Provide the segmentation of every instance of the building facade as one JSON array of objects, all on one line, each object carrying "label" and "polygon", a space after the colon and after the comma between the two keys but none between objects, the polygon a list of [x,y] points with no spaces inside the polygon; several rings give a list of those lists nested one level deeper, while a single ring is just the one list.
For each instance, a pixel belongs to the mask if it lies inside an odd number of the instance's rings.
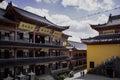
[{"label": "building facade", "polygon": [[[53,23],[48,20],[44,17],[42,17],[26,11],[17,7],[13,6],[12,3],[9,3],[6,9],[0,9],[0,80],[2,80],[8,77],[13,77],[11,78],[16,79],[27,80],[29,76],[30,79],[28,80],[35,80],[33,79],[35,78],[30,76],[34,74],[34,75],[39,76],[43,74],[50,74],[61,69],[67,68],[68,66],[68,60],[67,62],[68,57],[67,55],[68,51],[66,48],[63,44],[64,40],[65,42],[69,36],[62,33],[62,31],[63,31],[69,28],[69,26],[60,26]],[[20,78],[23,77],[24,77],[24,79]]]},{"label": "building facade", "polygon": [[116,15],[114,16],[110,15],[107,23],[103,24],[95,25],[91,25],[91,28],[99,32],[99,35],[97,36],[86,39],[82,39],[82,42],[87,44],[87,70],[89,71],[96,70],[96,75],[98,71],[99,72],[101,72],[99,73],[104,75],[111,76],[116,76],[120,74],[120,69],[119,71],[120,66],[118,61],[116,61],[118,56],[119,58],[120,56],[120,15]]},{"label": "building facade", "polygon": [[72,41],[68,41],[68,43],[67,47],[69,50],[69,54],[68,55],[70,59],[70,65],[72,65],[73,69],[75,72],[78,71],[86,69],[87,65],[87,55],[86,48],[87,48],[86,44],[78,42]]}]

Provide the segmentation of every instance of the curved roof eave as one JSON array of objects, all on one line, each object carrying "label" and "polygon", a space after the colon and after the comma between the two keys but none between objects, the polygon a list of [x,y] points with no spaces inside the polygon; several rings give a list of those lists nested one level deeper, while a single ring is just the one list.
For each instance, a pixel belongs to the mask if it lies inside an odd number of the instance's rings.
[{"label": "curved roof eave", "polygon": [[[45,17],[42,17],[24,10],[13,6],[13,8],[18,13],[23,16],[27,17],[26,17],[45,24],[52,27],[59,29],[59,30],[66,30],[66,29],[69,29],[69,26],[59,26],[59,25],[57,25],[49,21],[49,20],[46,19]],[[25,15],[25,13],[30,14],[30,15]],[[30,15],[33,15],[33,16],[30,16]],[[21,13],[22,11],[23,13]],[[34,17],[35,16],[35,17]]]}]

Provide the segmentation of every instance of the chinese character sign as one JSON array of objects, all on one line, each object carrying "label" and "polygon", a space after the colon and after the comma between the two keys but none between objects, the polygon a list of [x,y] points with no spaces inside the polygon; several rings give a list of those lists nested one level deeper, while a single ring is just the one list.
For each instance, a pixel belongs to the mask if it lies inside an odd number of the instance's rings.
[{"label": "chinese character sign", "polygon": [[34,30],[36,26],[25,22],[20,22],[19,27],[19,29],[31,31],[35,31]]},{"label": "chinese character sign", "polygon": [[54,31],[53,34],[53,36],[60,37],[61,37],[62,33],[58,31]]},{"label": "chinese character sign", "polygon": [[45,34],[50,34],[51,33],[51,29],[49,29],[44,27],[40,27],[39,32]]}]

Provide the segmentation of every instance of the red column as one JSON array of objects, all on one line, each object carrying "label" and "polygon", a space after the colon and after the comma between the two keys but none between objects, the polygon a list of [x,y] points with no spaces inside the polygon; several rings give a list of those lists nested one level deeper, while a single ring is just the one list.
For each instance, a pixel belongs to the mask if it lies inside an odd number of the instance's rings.
[{"label": "red column", "polygon": [[33,33],[33,43],[35,43],[35,30]]},{"label": "red column", "polygon": [[50,43],[52,46],[52,40],[53,36],[51,34],[50,36]]},{"label": "red column", "polygon": [[34,65],[33,67],[33,71],[35,74],[35,69],[36,65]]},{"label": "red column", "polygon": [[14,66],[14,80],[15,80],[16,76],[16,66]]},{"label": "red column", "polygon": [[[14,66],[14,80],[15,80],[16,76],[16,66]],[[14,49],[14,59],[16,59],[16,57],[17,49]]]},{"label": "red column", "polygon": [[17,24],[15,29],[14,36],[14,41],[18,40],[17,39]]},{"label": "red column", "polygon": [[33,51],[33,56],[35,59],[35,48]]}]

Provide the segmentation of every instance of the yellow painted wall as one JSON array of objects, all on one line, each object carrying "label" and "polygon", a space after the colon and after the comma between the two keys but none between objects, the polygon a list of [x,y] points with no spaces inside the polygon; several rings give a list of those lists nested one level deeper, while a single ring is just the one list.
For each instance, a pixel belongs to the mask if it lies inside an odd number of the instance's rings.
[{"label": "yellow painted wall", "polygon": [[98,63],[99,64],[104,61],[107,60],[107,59],[112,57],[113,56],[119,56],[120,58],[120,44],[104,44],[102,45],[87,45],[87,69],[89,72],[90,68],[90,61],[94,61],[95,66],[94,64],[95,67]]}]

